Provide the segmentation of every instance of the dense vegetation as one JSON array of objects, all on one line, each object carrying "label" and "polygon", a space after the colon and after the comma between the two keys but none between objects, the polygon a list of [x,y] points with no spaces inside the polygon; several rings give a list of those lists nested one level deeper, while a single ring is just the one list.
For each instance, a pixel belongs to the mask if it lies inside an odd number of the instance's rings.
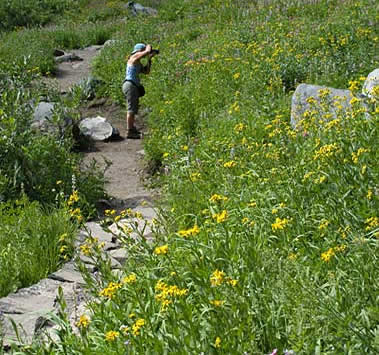
[{"label": "dense vegetation", "polygon": [[[40,31],[35,29],[24,29],[14,32],[2,33],[2,42],[0,46],[0,76],[1,80],[0,93],[0,225],[0,267],[2,278],[0,285],[0,296],[29,285],[48,275],[72,255],[72,247],[75,231],[84,218],[95,215],[95,202],[104,195],[104,180],[101,172],[94,165],[88,169],[83,166],[80,156],[73,152],[74,142],[71,130],[64,129],[64,118],[68,113],[73,120],[77,119],[75,109],[79,103],[75,97],[61,98],[56,90],[40,83],[41,74],[54,69],[53,47],[46,41],[41,43],[32,35]],[[50,101],[56,103],[53,122],[54,130],[48,134],[43,134],[32,128],[33,112],[39,101]],[[34,12],[41,14],[46,13],[37,7],[36,3],[30,2]],[[41,259],[41,245],[46,246],[46,255]],[[15,6],[22,3],[6,3],[1,5]],[[64,246],[60,240],[62,235],[66,235]],[[30,227],[34,217],[35,226]],[[43,2],[37,2],[42,6]]]},{"label": "dense vegetation", "polygon": [[[105,48],[95,64],[94,73],[105,82],[102,93],[123,104],[120,88],[126,57],[135,42],[148,42],[161,49],[161,55],[155,58],[151,75],[144,81],[147,93],[143,103],[150,108],[148,137],[145,147],[150,159],[165,166],[165,174],[157,178],[164,193],[160,221],[155,224],[155,242],[151,245],[141,239],[136,242],[129,238],[130,230],[120,224],[120,217],[110,210],[105,225],[112,221],[120,225],[120,237],[130,256],[121,275],[112,273],[95,238],[84,245],[81,250],[98,264],[101,279],[86,278],[94,299],[77,324],[77,335],[62,315],[60,320],[59,342],[35,343],[24,349],[25,353],[119,354],[124,353],[189,353],[262,354],[289,349],[301,354],[373,354],[379,351],[377,259],[379,225],[378,206],[378,91],[370,102],[371,119],[366,118],[357,98],[352,101],[352,113],[341,112],[333,119],[316,110],[308,111],[302,132],[293,130],[289,124],[291,96],[296,85],[302,82],[350,89],[357,95],[368,73],[376,68],[378,48],[377,4],[374,0],[258,1],[205,0],[184,1],[145,2],[158,5],[158,17],[134,18],[112,23],[112,37],[119,40],[118,45]],[[99,21],[97,31],[111,27]]]}]

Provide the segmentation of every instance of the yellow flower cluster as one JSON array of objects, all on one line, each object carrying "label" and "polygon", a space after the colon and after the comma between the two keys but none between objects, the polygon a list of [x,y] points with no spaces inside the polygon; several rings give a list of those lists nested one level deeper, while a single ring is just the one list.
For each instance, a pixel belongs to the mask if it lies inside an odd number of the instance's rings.
[{"label": "yellow flower cluster", "polygon": [[357,152],[352,152],[352,160],[354,164],[357,164],[358,162],[359,157],[364,153],[369,151],[369,149],[361,148],[359,148]]},{"label": "yellow flower cluster", "polygon": [[154,254],[158,255],[162,255],[167,254],[168,250],[168,246],[167,244],[159,247],[156,247],[154,251]]},{"label": "yellow flower cluster", "polygon": [[82,314],[77,322],[76,321],[76,326],[79,328],[87,328],[89,326],[90,322],[91,322],[89,317],[83,314],[83,316]]},{"label": "yellow flower cluster", "polygon": [[325,231],[330,223],[328,220],[323,220],[320,224],[318,228],[320,229],[318,230]]},{"label": "yellow flower cluster", "polygon": [[68,206],[72,206],[74,203],[79,201],[78,191],[77,190],[73,190],[72,194],[71,194],[67,203]]},{"label": "yellow flower cluster", "polygon": [[225,302],[226,301],[220,300],[211,300],[210,303],[216,307],[221,307]]},{"label": "yellow flower cluster", "polygon": [[335,256],[337,252],[342,252],[346,250],[346,245],[341,245],[333,248],[329,248],[328,251],[325,252],[321,254],[321,259],[325,262],[329,262],[333,256]]},{"label": "yellow flower cluster", "polygon": [[132,326],[132,332],[134,336],[138,336],[140,334],[140,330],[145,324],[145,320],[142,318],[140,318],[136,320],[136,321]]},{"label": "yellow flower cluster", "polygon": [[111,342],[115,340],[115,339],[119,337],[120,333],[117,331],[108,331],[105,335],[105,340],[109,342]]},{"label": "yellow flower cluster", "polygon": [[117,291],[121,286],[121,284],[119,283],[110,282],[107,287],[100,291],[99,294],[100,296],[105,297],[111,300]]},{"label": "yellow flower cluster", "polygon": [[235,125],[234,130],[237,134],[238,133],[244,130],[246,126],[242,123],[239,123]]},{"label": "yellow flower cluster", "polygon": [[313,157],[314,160],[321,159],[319,160],[324,160],[329,157],[330,157],[335,154],[338,150],[338,145],[335,143],[326,145],[320,147],[320,149],[316,151]]},{"label": "yellow flower cluster", "polygon": [[193,182],[195,182],[201,178],[201,174],[198,172],[193,172],[195,173],[191,173],[190,176],[190,180]]},{"label": "yellow flower cluster", "polygon": [[271,224],[272,230],[274,231],[278,230],[282,230],[289,224],[290,220],[286,218],[282,219],[278,217],[275,220],[275,222]]},{"label": "yellow flower cluster", "polygon": [[224,210],[219,213],[216,213],[212,215],[212,218],[216,220],[217,223],[221,223],[225,221],[227,219],[228,215],[227,210]]},{"label": "yellow flower cluster", "polygon": [[216,337],[214,345],[215,348],[220,348],[221,346],[221,339],[220,337]]},{"label": "yellow flower cluster", "polygon": [[136,282],[136,275],[133,273],[123,278],[122,283],[125,284],[132,284]]},{"label": "yellow flower cluster", "polygon": [[192,228],[185,230],[179,230],[178,232],[179,236],[186,238],[197,235],[200,231],[199,227],[196,225],[195,224]]},{"label": "yellow flower cluster", "polygon": [[87,238],[86,237],[85,243],[80,246],[81,251],[84,255],[89,256],[95,251],[99,252],[105,245],[105,242],[100,242],[99,244],[99,240],[97,237],[93,237],[91,236]]},{"label": "yellow flower cluster", "polygon": [[228,199],[228,198],[219,194],[213,194],[209,199],[210,202],[212,202],[227,201]]},{"label": "yellow flower cluster", "polygon": [[212,274],[210,278],[211,285],[215,287],[216,286],[218,286],[225,282],[226,283],[234,287],[237,285],[238,281],[229,277],[226,276],[225,272],[216,269]]},{"label": "yellow flower cluster", "polygon": [[169,285],[165,283],[161,280],[159,280],[156,285],[155,288],[155,292],[159,292],[155,297],[156,300],[161,303],[161,310],[163,311],[167,309],[168,305],[172,303],[172,299],[176,297],[181,297],[185,296],[188,292],[188,289],[180,289],[178,286],[174,285]]},{"label": "yellow flower cluster", "polygon": [[374,229],[375,228],[379,227],[379,218],[377,217],[369,217],[371,218],[367,218],[365,222],[367,226],[365,227],[366,231],[369,231]]},{"label": "yellow flower cluster", "polygon": [[236,166],[236,162],[232,160],[232,161],[225,162],[223,165],[225,168],[231,168]]}]

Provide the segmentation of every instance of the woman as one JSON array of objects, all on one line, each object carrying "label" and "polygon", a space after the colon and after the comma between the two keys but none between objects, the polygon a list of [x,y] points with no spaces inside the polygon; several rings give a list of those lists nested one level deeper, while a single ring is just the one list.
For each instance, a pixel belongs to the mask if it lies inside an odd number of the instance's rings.
[{"label": "woman", "polygon": [[[150,74],[151,59],[154,54],[151,45],[147,44],[139,43],[134,46],[134,48],[128,59],[126,69],[126,75],[123,84],[122,89],[127,101],[127,115],[126,119],[127,123],[127,138],[134,139],[141,139],[141,132],[138,131],[135,126],[135,116],[138,112],[139,102],[139,97],[144,95],[144,89],[140,82],[139,73]],[[140,60],[145,56],[149,57],[147,65],[143,66]]]}]

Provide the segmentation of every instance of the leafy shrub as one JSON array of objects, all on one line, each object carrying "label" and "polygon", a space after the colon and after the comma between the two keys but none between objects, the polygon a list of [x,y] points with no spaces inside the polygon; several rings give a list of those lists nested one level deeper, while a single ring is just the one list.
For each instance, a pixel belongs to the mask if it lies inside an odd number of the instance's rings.
[{"label": "leafy shrub", "polygon": [[[27,86],[35,76],[34,72],[27,71],[20,76],[17,65],[13,67],[14,73],[8,71],[3,74],[7,79],[0,91],[0,128],[1,132],[0,145],[0,170],[2,177],[0,189],[0,196],[3,201],[11,200],[17,198],[25,192],[30,199],[46,204],[55,204],[57,183],[60,180],[60,190],[65,196],[69,196],[74,189],[81,189],[92,193],[87,194],[85,211],[86,215],[93,212],[95,202],[104,195],[104,182],[102,173],[95,167],[91,170],[83,171],[80,167],[80,157],[72,152],[73,141],[69,131],[63,136],[51,134],[42,134],[33,130],[31,126],[33,108],[38,97],[34,97]],[[56,119],[58,124],[63,118],[58,109]],[[73,187],[73,178],[75,183]]]}]

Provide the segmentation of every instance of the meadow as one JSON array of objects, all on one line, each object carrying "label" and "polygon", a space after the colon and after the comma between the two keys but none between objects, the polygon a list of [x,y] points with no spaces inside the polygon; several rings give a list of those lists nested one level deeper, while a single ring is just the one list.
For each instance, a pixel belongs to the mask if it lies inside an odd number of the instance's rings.
[{"label": "meadow", "polygon": [[[178,1],[146,1],[147,6],[156,6],[159,12],[157,17],[130,18],[112,25],[97,25],[97,31],[112,27],[112,37],[118,44],[104,49],[94,64],[93,73],[106,83],[100,93],[121,104],[124,100],[120,87],[124,75],[125,57],[136,42],[147,42],[160,49],[160,55],[153,58],[152,73],[144,81],[147,93],[142,102],[150,111],[148,121],[149,133],[145,140],[146,157],[158,167],[154,182],[160,188],[159,217],[153,224],[154,242],[132,238],[122,222],[127,215],[137,217],[130,211],[109,211],[103,225],[119,224],[119,239],[128,251],[129,259],[121,273],[112,272],[95,237],[82,246],[82,252],[96,262],[100,273],[95,280],[83,270],[93,300],[73,328],[64,315],[64,300],[60,299],[62,314],[56,318],[58,341],[37,341],[13,352],[31,354],[264,354],[292,352],[299,354],[376,354],[379,350],[379,321],[377,268],[379,227],[378,204],[378,135],[379,93],[376,89],[370,101],[370,119],[366,118],[358,96],[366,76],[378,66],[378,5],[372,0],[251,1],[211,0]],[[301,131],[290,127],[291,96],[299,82],[353,90],[352,112],[339,111],[337,118],[326,117],[315,109],[305,115]],[[106,2],[109,9],[122,2]]]}]

